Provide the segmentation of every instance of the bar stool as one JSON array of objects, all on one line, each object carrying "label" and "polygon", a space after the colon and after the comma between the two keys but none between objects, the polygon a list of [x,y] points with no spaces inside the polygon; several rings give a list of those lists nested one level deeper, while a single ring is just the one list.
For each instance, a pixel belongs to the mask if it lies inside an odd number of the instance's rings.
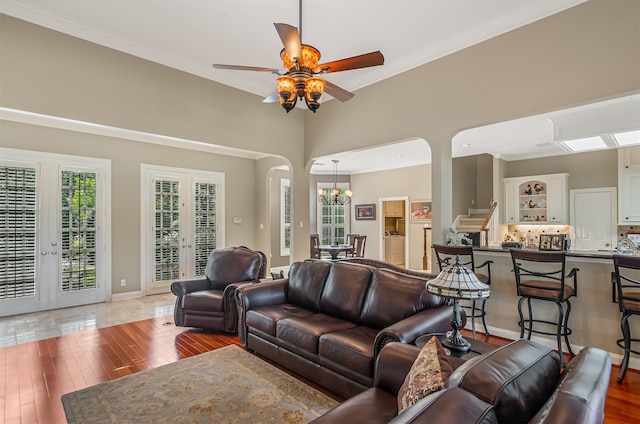
[{"label": "bar stool", "polygon": [[617,289],[617,295],[619,307],[622,314],[620,322],[623,338],[616,341],[618,346],[624,349],[624,356],[620,367],[621,367],[617,382],[621,383],[625,376],[628,366],[630,353],[640,354],[640,351],[632,349],[631,342],[640,342],[640,339],[632,339],[629,326],[629,318],[633,315],[640,315],[640,256],[613,255],[615,281]]},{"label": "bar stool", "polygon": [[[524,337],[525,330],[530,341],[532,333],[551,335],[555,335],[562,367],[565,365],[561,339],[564,338],[568,351],[571,357],[575,356],[571,349],[569,337],[572,332],[568,325],[571,308],[570,298],[577,295],[577,276],[578,268],[574,268],[565,276],[565,251],[546,252],[517,249],[510,249],[516,279],[517,293],[520,297],[518,304],[520,338]],[[541,319],[533,319],[532,299],[553,302],[558,308],[558,318],[557,322]],[[534,329],[534,324],[545,324],[555,326],[556,332],[551,332],[540,329]],[[525,300],[527,301],[528,315],[526,320],[523,313],[522,305]],[[568,284],[566,280],[573,279],[573,285]]]},{"label": "bar stool", "polygon": [[[440,270],[447,266],[454,264],[457,255],[460,259],[460,264],[471,269],[481,282],[488,285],[491,285],[491,272],[490,265],[493,261],[486,261],[477,267],[475,264],[472,246],[443,245],[435,244],[433,246]],[[485,306],[487,298],[477,300],[482,303],[477,307],[476,300],[472,301],[471,306],[463,306],[468,313],[467,318],[471,320],[473,338],[476,339],[476,332],[475,323],[476,319],[481,318],[486,336],[490,335],[485,320],[486,315]],[[486,274],[478,273],[475,270],[486,267]]]}]

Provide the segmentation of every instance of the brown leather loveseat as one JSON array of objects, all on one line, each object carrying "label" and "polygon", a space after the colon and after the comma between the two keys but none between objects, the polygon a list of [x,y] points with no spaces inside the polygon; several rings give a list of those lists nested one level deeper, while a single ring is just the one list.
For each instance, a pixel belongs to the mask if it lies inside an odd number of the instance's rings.
[{"label": "brown leather loveseat", "polygon": [[312,422],[313,424],[336,423],[429,423],[566,423],[601,424],[604,419],[604,408],[611,368],[611,361],[607,351],[595,348],[584,348],[569,363],[561,373],[559,355],[552,349],[532,341],[518,340],[484,355],[476,357],[462,364],[451,374],[443,389],[427,396],[397,416],[397,394],[420,350],[416,346],[398,343],[390,343],[381,350],[376,366],[374,387],[347,400]]},{"label": "brown leather loveseat", "polygon": [[343,397],[350,397],[372,386],[375,358],[383,346],[390,341],[413,343],[421,334],[450,331],[452,307],[446,304],[444,299],[426,292],[425,287],[428,278],[360,264],[322,261],[292,263],[288,278],[239,288],[236,295],[239,311],[239,336],[246,349],[254,351],[271,359]]}]

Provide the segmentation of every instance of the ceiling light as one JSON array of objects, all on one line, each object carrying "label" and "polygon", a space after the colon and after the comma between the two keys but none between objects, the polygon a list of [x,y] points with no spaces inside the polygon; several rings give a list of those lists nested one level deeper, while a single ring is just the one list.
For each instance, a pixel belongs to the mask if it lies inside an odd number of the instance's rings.
[{"label": "ceiling light", "polygon": [[339,161],[335,159],[331,161],[334,163],[334,183],[333,188],[329,189],[325,188],[318,189],[318,200],[321,204],[326,205],[338,205],[342,206],[349,203],[353,194],[351,190],[342,190],[337,187],[337,165]]},{"label": "ceiling light", "polygon": [[606,144],[601,137],[597,136],[598,137],[590,137],[578,139],[562,141],[561,143],[571,151],[574,152],[580,152],[604,149],[608,148]]},{"label": "ceiling light", "polygon": [[468,147],[471,145],[466,143],[465,144],[461,144],[460,147]]},{"label": "ceiling light", "polygon": [[640,144],[640,130],[631,131],[619,133],[614,133],[613,136],[618,146],[627,146]]}]

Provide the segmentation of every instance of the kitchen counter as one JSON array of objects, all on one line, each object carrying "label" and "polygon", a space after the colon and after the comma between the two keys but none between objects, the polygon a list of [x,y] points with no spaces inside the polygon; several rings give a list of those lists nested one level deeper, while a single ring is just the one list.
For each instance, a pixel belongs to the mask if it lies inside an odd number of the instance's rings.
[{"label": "kitchen counter", "polygon": [[[587,258],[608,259],[612,259],[613,255],[616,254],[616,250],[570,250],[572,249],[566,251],[566,257]],[[509,254],[509,249],[504,249],[500,246],[491,246],[487,247],[473,247],[474,251],[481,252],[487,252],[504,253]],[[530,249],[526,248],[526,250],[538,250],[536,249]]]},{"label": "kitchen counter", "polygon": [[[598,347],[612,353],[613,363],[620,363],[623,351],[616,345],[616,340],[622,337],[620,327],[620,313],[617,303],[613,303],[613,293],[612,274],[614,270],[612,258],[616,251],[592,251],[568,250],[566,260],[566,270],[567,274],[573,268],[579,268],[577,275],[578,295],[571,299],[572,310],[569,320],[569,326],[574,331],[570,338],[573,350],[577,353],[582,347],[591,346]],[[489,247],[473,247],[476,265],[491,259],[491,294],[486,304],[487,315],[486,320],[491,334],[517,340],[521,332],[517,324],[519,319],[517,309],[518,297],[516,291],[512,260],[508,249],[503,249],[499,246]],[[538,316],[544,316],[554,321],[558,310],[551,302],[534,302],[534,310]],[[533,335],[533,339],[544,343],[551,347],[555,347],[555,336]],[[640,369],[640,359],[632,355],[630,365],[633,369]],[[640,339],[640,327],[632,327],[632,337]]]}]

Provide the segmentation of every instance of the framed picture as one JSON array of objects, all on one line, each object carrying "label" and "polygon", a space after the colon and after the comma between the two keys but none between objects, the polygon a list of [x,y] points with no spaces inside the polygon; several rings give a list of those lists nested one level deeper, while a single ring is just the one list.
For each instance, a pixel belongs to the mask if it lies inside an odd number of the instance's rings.
[{"label": "framed picture", "polygon": [[376,211],[375,204],[361,204],[359,205],[355,205],[355,220],[376,220]]},{"label": "framed picture", "polygon": [[539,244],[539,250],[544,251],[560,251],[564,250],[564,235],[557,235],[541,234]]},{"label": "framed picture", "polygon": [[432,221],[432,202],[429,200],[421,200],[417,201],[410,201],[410,217],[411,221],[421,222],[428,221]]}]

